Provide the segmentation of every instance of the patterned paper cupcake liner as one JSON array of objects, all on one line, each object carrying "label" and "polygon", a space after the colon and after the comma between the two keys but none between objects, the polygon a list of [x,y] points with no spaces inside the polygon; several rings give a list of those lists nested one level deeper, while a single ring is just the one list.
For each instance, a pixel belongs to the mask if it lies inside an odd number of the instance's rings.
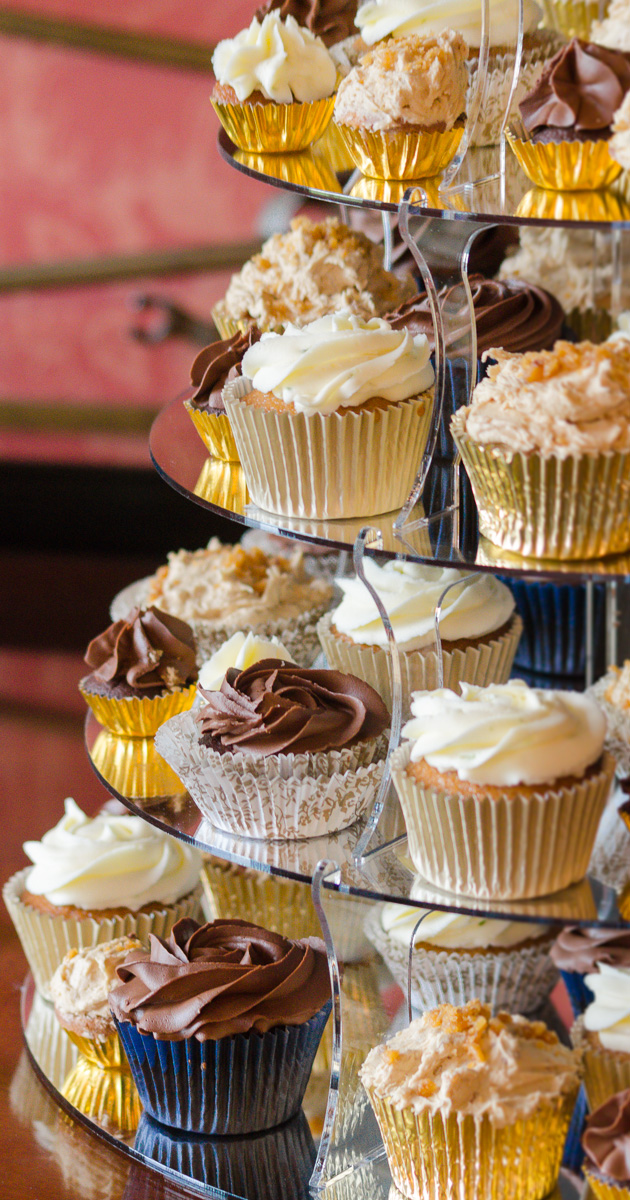
[{"label": "patterned paper cupcake liner", "polygon": [[598,771],[571,786],[492,798],[481,793],[467,797],[421,785],[405,772],[412,751],[410,742],[398,748],[392,758],[392,778],[400,801],[408,833],[409,854],[419,875],[439,888],[465,896],[498,899],[523,899],[552,894],[585,877],[600,817],[607,801],[614,774],[614,759],[606,752]]},{"label": "patterned paper cupcake liner", "polygon": [[258,757],[239,752],[220,753],[199,744],[199,731],[193,714],[182,714],[168,722],[156,735],[156,747],[177,774],[204,816],[219,830],[255,839],[298,839],[315,837],[351,826],[374,799],[382,776],[385,740],[381,738],[362,743],[352,748],[324,753]]},{"label": "patterned paper cupcake liner", "polygon": [[[547,674],[584,676],[586,665],[586,594],[583,586],[544,584],[533,582],[522,582],[512,576],[501,580],[511,588],[524,626],[523,634],[516,650],[514,665],[528,670]],[[604,603],[604,586],[594,585],[595,629],[603,629]]]},{"label": "patterned paper cupcake liner", "polygon": [[[490,47],[487,70],[487,87],[483,106],[480,110],[471,142],[472,147],[493,146],[499,144],[502,124],[510,95],[513,73],[514,54],[498,52]],[[519,113],[519,103],[536,82],[546,63],[560,46],[561,41],[548,34],[537,33],[534,44],[523,46],[518,81],[507,120],[516,118]],[[466,106],[470,110],[480,60],[477,55],[468,59],[467,65],[469,78]]]},{"label": "patterned paper cupcake liner", "polygon": [[590,1112],[594,1111],[613,1095],[630,1087],[630,1055],[606,1049],[599,1041],[595,1042],[589,1037],[584,1025],[584,1017],[580,1016],[574,1023],[570,1031],[572,1044],[581,1052],[582,1062],[583,1082]]},{"label": "patterned paper cupcake liner", "polygon": [[582,1015],[587,1006],[592,1003],[594,999],[594,995],[584,982],[584,975],[577,972],[561,970],[560,974],[566,988],[574,1017],[577,1018]]},{"label": "patterned paper cupcake liner", "polygon": [[190,708],[196,695],[196,684],[154,697],[131,697],[119,699],[97,695],[86,690],[79,684],[79,690],[101,725],[111,733],[124,737],[151,737],[164,722],[174,715]]},{"label": "patterned paper cupcake liner", "polygon": [[[522,629],[521,618],[515,615],[505,633],[486,643],[461,649],[449,650],[448,643],[443,643],[444,687],[457,690],[462,681],[481,686],[508,681]],[[317,628],[320,643],[330,667],[357,676],[372,686],[381,696],[386,706],[391,710],[393,702],[393,688],[390,653],[386,648],[356,644],[331,632],[334,621],[334,611],[320,619]],[[434,649],[428,647],[415,651],[400,651],[402,686],[403,719],[409,718],[412,692],[424,690],[433,690],[438,687],[438,658]]]},{"label": "patterned paper cupcake liner", "polygon": [[485,1200],[489,1197],[509,1196],[514,1200],[541,1200],[553,1189],[559,1174],[563,1147],[575,1099],[575,1092],[539,1106],[533,1114],[504,1127],[495,1127],[489,1118],[425,1112],[415,1113],[410,1109],[397,1109],[367,1089],[381,1131],[394,1184],[411,1200],[448,1200],[463,1197],[467,1200]]},{"label": "patterned paper cupcake liner", "polygon": [[621,173],[622,167],[612,158],[607,141],[569,141],[544,143],[523,140],[512,126],[506,130],[506,137],[523,171],[536,186],[544,189],[576,191],[606,189]]},{"label": "patterned paper cupcake liner", "polygon": [[75,1108],[112,1132],[128,1135],[136,1130],[142,1113],[142,1106],[138,1092],[130,1074],[119,1070],[106,1070],[84,1058],[80,1057],[63,1085],[62,1095]]},{"label": "patterned paper cupcake liner", "polygon": [[72,1043],[77,1047],[82,1058],[92,1066],[105,1070],[129,1071],[128,1063],[117,1032],[102,1040],[80,1035],[73,1031],[64,1027],[64,1031]]},{"label": "patterned paper cupcake liner", "polygon": [[[618,776],[622,777],[630,774],[630,711],[613,704],[606,698],[606,692],[615,681],[617,677],[615,672],[609,669],[587,692],[594,698],[605,714],[607,727],[605,746],[616,760]],[[622,820],[626,820],[625,815],[620,813]]]},{"label": "patterned paper cupcake liner", "polygon": [[253,502],[266,511],[300,518],[335,519],[386,513],[401,507],[411,491],[426,446],[433,407],[433,390],[374,412],[348,409],[326,415],[265,411],[240,399],[252,389],[250,380],[240,378],[226,385],[223,398]]},{"label": "patterned paper cupcake liner", "polygon": [[478,509],[479,529],[494,545],[521,555],[566,560],[596,558],[630,549],[630,454],[614,452],[563,458],[532,453],[518,453],[476,443],[464,430],[461,409],[452,420],[452,431],[470,480]]},{"label": "patterned paper cupcake liner", "polygon": [[334,95],[310,102],[295,101],[289,104],[261,103],[228,103],[211,100],[212,105],[222,125],[232,142],[242,151],[270,153],[274,154],[303,150],[321,137],[332,117],[335,99]]},{"label": "patterned paper cupcake liner", "polygon": [[590,1190],[598,1200],[630,1200],[630,1180],[620,1182],[597,1171],[591,1165],[584,1167],[584,1175]]},{"label": "patterned paper cupcake liner", "polygon": [[545,26],[556,30],[568,39],[575,37],[589,40],[592,22],[599,18],[599,0],[541,0]]},{"label": "patterned paper cupcake liner", "polygon": [[160,1040],[141,1032],[130,1022],[116,1022],[145,1111],[162,1124],[178,1129],[211,1135],[234,1135],[259,1132],[283,1124],[299,1112],[319,1042],[331,1009],[330,1001],[308,1021],[298,1026],[280,1025],[263,1034],[254,1032],[201,1042],[194,1038],[177,1041]]},{"label": "patterned paper cupcake liner", "polygon": [[281,1128],[260,1134],[222,1139],[181,1135],[160,1125],[145,1114],[141,1118],[134,1145],[136,1152],[207,1187],[235,1196],[256,1196],[257,1200],[278,1200],[278,1186],[281,1179],[283,1200],[304,1200],[316,1157],[315,1147],[304,1112],[300,1113]]},{"label": "patterned paper cupcake liner", "polygon": [[152,738],[123,738],[103,730],[98,735],[90,752],[90,758],[97,771],[110,786],[130,798],[146,799],[152,797],[176,795],[181,792],[181,784],[174,772],[155,750]]},{"label": "patterned paper cupcake liner", "polygon": [[464,123],[446,132],[427,132],[413,128],[409,131],[374,130],[335,123],[335,127],[345,144],[348,154],[364,176],[387,180],[418,180],[437,175],[447,167],[455,155],[464,132]]},{"label": "patterned paper cupcake liner", "polygon": [[[558,971],[549,955],[549,938],[543,938],[540,944],[504,952],[496,951],[480,953],[420,948],[414,950],[412,961],[412,1004],[423,1011],[445,1003],[460,1006],[475,998],[490,1006],[494,1014],[501,1009],[526,1013],[534,1012],[550,994],[558,979]],[[365,924],[367,934],[385,961],[395,980],[406,995],[408,983],[408,949],[387,934],[382,927],[379,906],[373,906]],[[421,925],[416,938],[422,940]],[[523,926],[525,940],[529,926]]]},{"label": "patterned paper cupcake liner", "polygon": [[211,413],[196,409],[190,401],[184,401],[184,407],[193,422],[198,433],[211,456],[224,462],[233,463],[239,463],[238,453],[227,417],[224,413]]},{"label": "patterned paper cupcake liner", "polygon": [[155,911],[128,913],[124,915],[104,918],[86,917],[82,919],[45,913],[21,901],[21,896],[26,887],[30,868],[26,868],[9,878],[3,889],[3,898],[21,942],[38,990],[45,998],[50,999],[50,980],[68,950],[89,948],[123,936],[136,935],[143,944],[147,944],[151,933],[165,938],[177,920],[189,916],[196,918],[200,916],[201,885],[173,903],[161,905]]}]

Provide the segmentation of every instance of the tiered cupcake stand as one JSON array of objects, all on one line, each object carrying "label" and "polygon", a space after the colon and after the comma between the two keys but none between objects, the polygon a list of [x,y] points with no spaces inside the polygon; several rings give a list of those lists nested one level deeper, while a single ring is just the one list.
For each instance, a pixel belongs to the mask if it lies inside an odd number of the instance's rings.
[{"label": "tiered cupcake stand", "polygon": [[[86,718],[86,745],[95,770],[110,793],[143,819],[219,858],[257,871],[292,879],[310,887],[328,949],[334,996],[334,1028],[330,1090],[317,1153],[301,1118],[282,1131],[230,1145],[186,1138],[164,1138],[141,1123],[138,1132],[116,1129],[113,1122],[87,1115],[61,1095],[74,1052],[68,1043],[53,1052],[54,1021],[29,985],[24,990],[23,1015],[26,1040],[32,1059],[60,1103],[100,1137],[201,1194],[304,1199],[309,1193],[360,1200],[387,1200],[392,1184],[378,1131],[355,1071],[368,1048],[387,1034],[388,1018],[375,1010],[376,989],[360,980],[374,968],[367,962],[341,974],[327,915],[342,896],[346,907],[354,896],[357,923],[370,904],[387,901],[527,922],[624,925],[623,877],[603,869],[562,893],[531,901],[480,903],[454,897],[414,882],[399,805],[386,779],[370,817],[333,836],[300,842],[249,841],[213,830],[173,776],[156,774],[150,746],[136,745],[136,760],[121,771],[114,747],[103,753],[105,734],[92,716]],[[351,554],[361,579],[364,554],[379,554],[474,571],[492,571],[523,579],[587,587],[587,671],[592,673],[592,581],[606,582],[607,661],[616,660],[617,587],[630,573],[630,556],[579,563],[555,563],[521,559],[497,549],[478,535],[475,506],[466,481],[450,460],[440,423],[442,401],[449,401],[448,333],[456,317],[436,304],[436,413],[428,449],[411,497],[402,512],[328,523],[275,517],[250,505],[240,467],[210,460],[179,398],[165,407],[151,432],[151,456],[160,475],[182,495],[221,517]],[[334,170],[329,157],[317,148],[292,156],[245,156],[220,135],[222,157],[239,171],[312,199],[382,214],[386,257],[391,248],[390,220],[393,213],[432,297],[443,284],[459,284],[466,296],[468,253],[479,231],[499,223],[575,226],[592,231],[594,269],[609,255],[613,265],[610,307],[614,318],[624,305],[622,280],[629,277],[630,211],[622,186],[603,194],[535,193],[513,159],[498,147],[469,152],[453,186],[440,192],[432,180],[415,186],[364,179],[356,171]],[[458,341],[458,359],[477,364],[473,322]],[[581,1193],[577,1177],[563,1171],[556,1197],[576,1197]],[[400,688],[393,710],[393,746],[400,736]]]}]

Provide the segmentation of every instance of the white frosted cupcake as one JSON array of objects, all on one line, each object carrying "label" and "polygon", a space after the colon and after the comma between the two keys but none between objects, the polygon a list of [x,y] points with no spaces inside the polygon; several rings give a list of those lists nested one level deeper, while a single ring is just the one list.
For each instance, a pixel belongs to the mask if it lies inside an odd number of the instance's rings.
[{"label": "white frosted cupcake", "polygon": [[92,947],[125,936],[134,935],[145,944],[151,933],[166,937],[177,919],[199,915],[201,854],[194,848],[165,834],[139,817],[102,812],[90,820],[70,798],[66,800],[64,817],[38,842],[26,842],[23,850],[35,865],[18,872],[4,885],[3,897],[19,937],[39,991],[49,998],[51,978],[68,950]]},{"label": "white frosted cupcake", "polygon": [[384,959],[397,983],[407,994],[410,945],[414,937],[411,972],[412,1004],[421,1009],[428,1009],[444,1003],[464,1004],[475,997],[495,1011],[501,1008],[518,1008],[525,1013],[532,1013],[546,1000],[558,979],[558,971],[548,953],[555,933],[550,925],[467,916],[392,903],[371,908],[365,924],[366,933]]},{"label": "white frosted cupcake", "polygon": [[630,968],[600,962],[595,971],[585,976],[584,982],[595,997],[572,1027],[571,1034],[574,1045],[581,1051],[584,1071],[584,1084],[591,1111],[597,1108],[613,1095],[630,1087]]},{"label": "white frosted cupcake", "polygon": [[267,511],[300,518],[330,519],[385,513],[402,506],[412,488],[428,438],[433,402],[434,374],[427,337],[395,330],[382,318],[362,319],[345,310],[302,326],[287,325],[282,334],[268,333],[242,357],[242,377],[225,386],[223,398],[248,487],[255,504]]},{"label": "white frosted cupcake", "polygon": [[[456,690],[462,681],[482,685],[507,682],[522,629],[511,591],[490,573],[474,577],[467,573],[395,560],[380,566],[369,557],[364,562],[365,575],[380,597],[390,618],[401,657],[403,715],[409,715],[412,692],[432,689],[438,686],[438,660],[435,648],[435,607],[448,584],[455,584],[443,599],[439,629],[443,653],[445,686]],[[391,654],[385,630],[373,599],[358,578],[337,580],[345,596],[340,606],[318,622],[318,637],[330,666],[362,677],[377,690],[391,710],[392,702],[392,677]]]},{"label": "white frosted cupcake", "polygon": [[202,698],[205,691],[219,691],[227,671],[231,669],[244,670],[267,658],[274,658],[289,663],[296,662],[278,638],[272,636],[268,641],[250,632],[237,631],[219,647],[211,657],[205,661],[199,671],[198,686]]},{"label": "white frosted cupcake", "polygon": [[518,680],[482,688],[463,683],[461,696],[446,689],[414,694],[411,719],[402,730],[406,742],[392,756],[392,778],[401,802],[409,839],[409,852],[419,875],[437,887],[467,896],[496,899],[524,899],[552,893],[580,880],[586,873],[601,814],[604,809],[614,774],[614,759],[604,751],[605,718],[595,700],[580,693],[529,688],[524,682]]}]

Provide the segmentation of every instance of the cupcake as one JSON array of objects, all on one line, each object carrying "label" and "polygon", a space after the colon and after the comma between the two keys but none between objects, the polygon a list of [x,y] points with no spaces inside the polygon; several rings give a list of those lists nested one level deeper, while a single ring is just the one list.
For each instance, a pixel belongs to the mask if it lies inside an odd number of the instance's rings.
[{"label": "cupcake", "polygon": [[137,1089],[129,1072],[120,1070],[106,1070],[81,1055],[60,1089],[62,1095],[72,1108],[83,1114],[112,1137],[124,1138],[136,1131],[142,1112],[142,1105]]},{"label": "cupcake", "polygon": [[370,50],[340,83],[334,109],[335,123],[355,164],[365,176],[383,179],[414,179],[437,175],[448,166],[456,152],[464,131],[467,76],[465,63],[467,52],[465,40],[451,28],[435,36],[415,34],[381,43]]},{"label": "cupcake", "polygon": [[595,36],[595,19],[599,14],[602,8],[602,0],[541,0],[544,17],[544,24],[548,29],[557,31],[566,38],[578,37],[583,38],[588,37],[590,41],[605,44],[599,36]]},{"label": "cupcake", "polygon": [[290,654],[278,639],[274,637],[267,641],[250,632],[237,631],[225,642],[215,652],[200,668],[198,680],[198,687],[202,700],[205,692],[220,690],[228,669],[244,670],[265,659],[272,658],[296,665]]},{"label": "cupcake", "polygon": [[588,559],[629,549],[630,541],[630,340],[614,339],[601,344],[558,342],[553,351],[515,355],[498,350],[492,352],[498,360],[475,390],[469,407],[460,409],[451,420],[451,430],[469,476],[478,510],[480,532],[503,549],[543,558]]},{"label": "cupcake", "polygon": [[364,234],[350,228],[339,220],[330,219],[316,223],[305,217],[296,217],[285,234],[275,234],[265,241],[260,252],[245,264],[239,273],[233,276],[225,296],[213,309],[212,316],[223,338],[254,323],[264,331],[281,329],[286,323],[302,324],[345,309],[367,320],[374,316],[381,316],[414,292],[414,285],[410,275],[401,280],[383,267],[383,250]]},{"label": "cupcake", "polygon": [[605,17],[593,21],[588,36],[588,40],[601,46],[623,51],[630,52],[630,14],[628,9],[627,0],[611,0],[604,7]]},{"label": "cupcake", "polygon": [[519,107],[526,140],[512,130],[507,136],[521,166],[530,179],[539,187],[563,190],[599,189],[608,186],[619,175],[620,167],[611,157],[607,144],[611,136],[613,118],[630,86],[630,54],[574,39],[567,45],[562,47],[547,65],[534,87],[520,102]]},{"label": "cupcake", "polygon": [[354,23],[357,7],[357,0],[267,0],[256,12],[256,18],[261,22],[269,12],[275,12],[283,19],[292,16],[301,27],[305,27],[316,37],[320,38],[329,49],[353,36],[356,32]]},{"label": "cupcake", "polygon": [[98,1067],[127,1069],[127,1065],[110,1011],[108,999],[109,992],[117,981],[116,970],[130,952],[141,948],[141,942],[134,936],[125,936],[82,950],[73,949],[67,952],[51,979],[50,992],[57,1020],[84,1057]]},{"label": "cupcake", "polygon": [[[534,0],[525,0],[523,47],[515,93],[511,95],[518,22],[518,5],[501,0],[489,0],[489,53],[478,118],[472,134],[472,146],[492,145],[499,142],[508,101],[511,105],[510,114],[517,112],[517,104],[540,73],[541,68],[554,54],[561,42],[556,34],[539,29],[541,10]],[[475,88],[479,85],[478,77],[482,27],[481,5],[459,0],[449,3],[447,12],[431,0],[411,0],[405,5],[393,0],[370,0],[360,5],[356,21],[363,40],[371,46],[385,38],[399,39],[411,34],[440,36],[448,25],[458,32],[465,40],[468,91],[462,109],[471,108]]]},{"label": "cupcake", "polygon": [[609,144],[609,149],[612,157],[626,171],[630,170],[630,90],[625,96],[620,106],[614,114],[612,127],[613,135]]},{"label": "cupcake", "polygon": [[255,16],[249,27],[232,38],[221,41],[213,52],[212,63],[216,81],[211,99],[215,111],[228,135],[240,150],[278,153],[302,150],[322,135],[332,115],[337,74],[335,64],[323,42],[289,15],[283,20],[275,11],[265,15],[260,23]]},{"label": "cupcake", "polygon": [[585,975],[585,984],[595,998],[571,1027],[572,1042],[581,1053],[586,1094],[591,1112],[617,1092],[630,1087],[630,967],[611,965],[598,961],[595,972]]},{"label": "cupcake", "polygon": [[236,1135],[271,1129],[298,1113],[317,1047],[330,1010],[330,984],[324,943],[314,938],[292,941],[241,920],[217,921],[201,926],[188,918],[177,923],[167,939],[152,937],[150,950],[133,952],[118,970],[120,984],[110,994],[110,1004],[145,1111],[163,1124],[195,1133]]},{"label": "cupcake", "polygon": [[194,634],[184,621],[151,605],[147,609],[136,608],[89,643],[84,660],[91,669],[91,673],[80,680],[79,689],[100,723],[111,733],[134,737],[149,737],[169,717],[190,707],[194,699],[197,676]]},{"label": "cupcake", "polygon": [[449,1195],[474,1199],[492,1195],[518,1196],[520,1200],[540,1200],[552,1190],[559,1173],[564,1142],[578,1088],[578,1055],[560,1043],[544,1023],[501,1012],[493,1018],[488,1007],[474,999],[462,1008],[445,1005],[432,1009],[368,1055],[360,1073],[380,1127],[394,1183],[406,1197],[439,1200]]},{"label": "cupcake", "polygon": [[589,690],[604,712],[607,724],[606,747],[616,759],[618,776],[627,776],[630,772],[630,660],[625,660],[621,667],[613,665]]},{"label": "cupcake", "polygon": [[411,1002],[422,1011],[444,1003],[462,1005],[475,998],[490,1006],[493,1013],[507,1006],[518,1007],[525,1013],[534,1012],[548,998],[557,980],[557,969],[548,955],[554,932],[549,925],[469,916],[392,903],[372,907],[366,921],[366,931],[404,993],[408,992],[410,951],[413,938],[411,965]]},{"label": "cupcake", "polygon": [[[438,687],[438,659],[435,643],[435,609],[446,587],[455,584],[442,600],[440,625],[445,686],[456,690],[463,681],[481,685],[508,680],[522,627],[509,589],[490,574],[474,576],[454,569],[430,567],[402,560],[391,560],[380,566],[371,558],[364,559],[366,580],[374,587],[387,612],[395,635],[401,661],[403,714],[409,715],[412,692]],[[318,622],[318,635],[329,666],[358,675],[376,689],[391,710],[393,693],[391,652],[384,627],[374,601],[358,578],[340,578],[337,582],[345,595],[340,606]]]},{"label": "cupcake", "polygon": [[24,849],[34,866],[18,872],[4,885],[3,898],[19,936],[38,990],[49,998],[51,978],[69,949],[83,950],[126,936],[136,936],[145,943],[151,931],[165,936],[177,919],[198,914],[201,895],[199,880],[201,857],[196,849],[165,834],[139,817],[102,812],[90,820],[71,799],[66,799],[63,819],[39,841],[25,842]]},{"label": "cupcake", "polygon": [[630,967],[630,931],[608,929],[597,927],[574,927],[568,926],[560,932],[551,950],[551,957],[559,969],[568,993],[574,1015],[577,1019],[594,1000],[593,993],[585,982],[585,977],[595,971],[599,965]]},{"label": "cupcake", "polygon": [[390,721],[389,713],[377,693],[360,679],[334,671],[296,668],[277,659],[266,659],[243,671],[229,669],[219,691],[202,693],[205,702],[196,714],[185,714],[164,724],[156,737],[156,748],[177,773],[205,817],[218,829],[249,838],[307,838],[349,827],[365,811],[376,794],[382,774],[385,740],[382,736]]},{"label": "cupcake", "polygon": [[319,650],[315,623],[330,605],[334,589],[330,580],[312,576],[306,571],[302,554],[298,550],[290,555],[268,555],[257,547],[245,549],[242,545],[224,545],[214,537],[205,549],[194,551],[181,550],[169,554],[167,563],[152,576],[133,585],[114,600],[111,612],[115,620],[126,614],[130,591],[135,602],[156,605],[162,610],[190,623],[195,635],[198,665],[203,664],[236,631],[251,631],[264,640],[277,637],[301,665],[309,667]]},{"label": "cupcake", "polygon": [[588,1117],[582,1140],[585,1153],[584,1173],[590,1188],[598,1200],[627,1200],[630,1196],[630,1088],[610,1097]]},{"label": "cupcake", "polygon": [[228,380],[239,376],[241,372],[241,360],[246,350],[260,338],[260,333],[255,326],[250,326],[245,333],[238,332],[226,341],[214,342],[199,352],[191,366],[191,383],[194,390],[192,396],[183,403],[211,456],[226,462],[238,462],[238,455],[233,441],[222,398],[223,387]]},{"label": "cupcake", "polygon": [[374,317],[367,321],[345,310],[334,316],[320,318],[305,326],[287,325],[282,335],[268,334],[243,357],[243,378],[227,385],[223,393],[226,409],[252,500],[265,511],[302,518],[333,519],[384,513],[400,507],[410,494],[427,441],[433,406],[434,371],[430,363],[427,338],[392,330],[387,322]]},{"label": "cupcake", "polygon": [[604,751],[605,718],[594,700],[579,693],[535,689],[516,679],[507,684],[479,688],[464,682],[461,695],[445,689],[414,694],[411,719],[401,731],[406,741],[392,756],[392,778],[401,803],[407,829],[410,857],[422,878],[440,888],[466,896],[495,899],[526,899],[559,891],[585,876],[600,817],[609,794],[615,763]]}]

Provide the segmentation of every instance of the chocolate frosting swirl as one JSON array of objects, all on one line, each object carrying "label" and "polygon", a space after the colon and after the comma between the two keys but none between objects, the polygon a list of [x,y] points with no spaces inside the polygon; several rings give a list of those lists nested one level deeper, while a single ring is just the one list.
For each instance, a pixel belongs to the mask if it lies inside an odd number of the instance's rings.
[{"label": "chocolate frosting swirl", "polygon": [[[559,337],[565,313],[555,297],[543,289],[519,280],[497,281],[473,274],[469,279],[474,306],[477,334],[477,355],[493,347],[500,347],[510,352],[550,349]],[[426,292],[419,292],[385,317],[395,329],[405,328],[415,335],[424,333],[434,348],[434,333],[429,301]],[[456,330],[447,334],[447,345],[456,350],[459,341],[463,345],[463,336]],[[447,286],[438,293],[442,304],[447,303],[455,289]],[[467,324],[467,307],[460,308],[462,327]]]},{"label": "chocolate frosting swirl", "polygon": [[125,681],[133,688],[139,690],[159,687],[173,690],[197,679],[194,635],[189,625],[172,615],[151,606],[146,609],[135,609],[91,641],[86,652],[85,661],[97,679],[107,684],[114,684]]},{"label": "chocolate frosting swirl", "polygon": [[588,1159],[602,1173],[618,1182],[630,1181],[630,1088],[612,1096],[588,1117],[582,1141]]},{"label": "chocolate frosting swirl", "polygon": [[610,129],[614,115],[630,87],[630,54],[614,50],[574,38],[550,60],[533,89],[524,97],[519,106],[525,129],[531,133],[546,129],[561,131],[574,131],[577,136],[586,132],[595,132],[605,136]]},{"label": "chocolate frosting swirl", "polygon": [[198,353],[191,367],[191,384],[195,390],[190,401],[197,410],[213,409],[224,410],[222,391],[227,381],[240,376],[242,359],[246,351],[254,344],[260,340],[261,334],[256,326],[252,326],[244,333],[238,332],[229,339],[213,342]]},{"label": "chocolate frosting swirl", "polygon": [[241,672],[233,668],[228,671],[219,692],[201,692],[207,702],[196,717],[201,727],[200,743],[222,749],[240,750],[263,756],[282,753],[326,752],[376,737],[390,724],[390,715],[377,692],[362,680],[335,670],[303,669],[276,659],[265,659]]},{"label": "chocolate frosting swirl", "polygon": [[630,931],[610,930],[596,928],[565,927],[560,933],[551,949],[551,956],[559,969],[584,974],[592,973],[600,963],[613,966],[630,967]]},{"label": "chocolate frosting swirl", "polygon": [[108,995],[112,1012],[118,1021],[133,1023],[140,1032],[165,1040],[181,1040],[192,1037],[202,1042],[255,1031],[263,1033],[278,1025],[303,1025],[330,1000],[329,972],[324,944],[319,938],[292,940],[240,919],[220,919],[201,926],[190,917],[177,922],[166,940],[150,934],[150,951],[132,951],[116,972],[122,983]]},{"label": "chocolate frosting swirl", "polygon": [[260,21],[274,9],[283,20],[289,15],[293,16],[299,25],[306,27],[329,47],[357,33],[354,21],[358,5],[357,0],[269,0],[256,10],[256,17]]}]

